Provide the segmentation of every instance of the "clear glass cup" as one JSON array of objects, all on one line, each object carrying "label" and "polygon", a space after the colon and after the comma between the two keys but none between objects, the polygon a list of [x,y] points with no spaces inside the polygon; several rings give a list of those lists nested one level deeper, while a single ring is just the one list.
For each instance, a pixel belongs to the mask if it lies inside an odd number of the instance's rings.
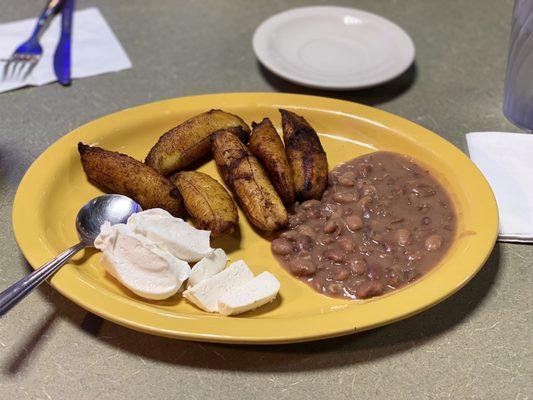
[{"label": "clear glass cup", "polygon": [[505,82],[503,112],[507,119],[517,126],[532,133],[533,131],[533,0],[515,0],[513,15],[513,19],[509,49],[506,75]]}]

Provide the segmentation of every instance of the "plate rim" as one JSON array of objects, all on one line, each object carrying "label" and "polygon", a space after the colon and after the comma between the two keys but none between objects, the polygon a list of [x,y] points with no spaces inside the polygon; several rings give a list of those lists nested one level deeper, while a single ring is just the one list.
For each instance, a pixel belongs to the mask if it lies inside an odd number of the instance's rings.
[{"label": "plate rim", "polygon": [[[492,232],[488,232],[483,255],[475,261],[476,266],[449,290],[440,292],[429,300],[416,301],[419,306],[409,308],[406,312],[404,304],[402,310],[396,311],[393,316],[359,327],[347,322],[342,329],[324,329],[328,321],[335,321],[340,314],[353,314],[353,308],[347,307],[346,309],[321,315],[322,323],[300,334],[287,334],[277,329],[270,335],[242,335],[169,330],[164,328],[151,326],[123,316],[118,316],[106,308],[100,309],[101,299],[87,301],[85,297],[92,289],[78,276],[65,269],[58,272],[51,280],[51,285],[63,295],[87,310],[118,324],[144,332],[168,337],[199,341],[242,344],[278,344],[308,341],[340,336],[381,326],[403,319],[423,311],[451,296],[473,278],[483,266],[490,255],[496,242],[498,227],[498,214],[496,202],[490,186],[480,171],[463,152],[445,139],[425,128],[403,118],[379,109],[346,101],[316,96],[266,92],[245,92],[243,93],[225,93],[190,96],[157,101],[128,108],[109,114],[88,122],[66,134],[50,145],[28,168],[17,189],[13,203],[12,222],[15,239],[23,255],[34,269],[45,261],[51,255],[44,251],[39,255],[30,252],[27,244],[30,239],[24,237],[24,227],[19,225],[24,211],[22,204],[24,196],[28,196],[28,186],[41,163],[54,152],[55,148],[67,143],[78,140],[77,136],[93,124],[104,123],[115,118],[121,114],[127,114],[142,109],[159,108],[166,103],[207,101],[213,103],[233,102],[238,103],[255,99],[256,104],[279,106],[283,102],[292,104],[294,108],[332,111],[331,107],[358,110],[364,119],[364,113],[378,114],[371,122],[380,124],[395,123],[401,124],[427,135],[429,139],[439,142],[457,155],[464,158],[490,197],[484,200],[492,213]],[[236,327],[248,327],[249,323],[268,328],[270,319],[229,318]],[[312,315],[278,321],[298,321],[303,323],[316,321],[317,315]],[[74,296],[72,287],[64,287],[65,283],[75,284],[75,289],[79,291]],[[77,277],[73,282],[69,282],[70,275]],[[349,116],[356,115],[354,110]]]},{"label": "plate rim", "polygon": [[[319,6],[308,6],[298,7],[282,11],[271,16],[263,20],[254,31],[252,39],[252,46],[257,59],[268,71],[292,83],[316,89],[345,91],[352,90],[369,88],[383,84],[397,78],[411,67],[415,61],[416,55],[416,49],[413,40],[407,31],[393,21],[383,16],[368,11],[350,7],[317,5]],[[366,83],[358,83],[348,84],[322,83],[315,80],[299,77],[281,68],[270,60],[263,48],[269,33],[268,31],[277,19],[285,17],[291,14],[296,14],[312,10],[334,10],[338,11],[342,10],[349,12],[356,13],[380,20],[398,30],[401,34],[402,40],[408,48],[409,55],[408,56],[409,62],[397,69],[394,73],[382,78],[372,80]]]}]

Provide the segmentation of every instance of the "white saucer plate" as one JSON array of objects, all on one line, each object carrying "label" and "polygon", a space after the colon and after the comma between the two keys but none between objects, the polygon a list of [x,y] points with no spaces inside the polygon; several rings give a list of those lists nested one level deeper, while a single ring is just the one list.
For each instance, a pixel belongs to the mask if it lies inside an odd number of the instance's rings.
[{"label": "white saucer plate", "polygon": [[377,85],[393,79],[405,71],[414,62],[415,50],[412,39],[402,28],[381,16],[352,8],[321,6],[292,9],[275,15],[267,19],[256,29],[253,39],[253,47],[259,61],[269,70],[287,80],[302,85],[315,88],[339,90],[353,90]]}]

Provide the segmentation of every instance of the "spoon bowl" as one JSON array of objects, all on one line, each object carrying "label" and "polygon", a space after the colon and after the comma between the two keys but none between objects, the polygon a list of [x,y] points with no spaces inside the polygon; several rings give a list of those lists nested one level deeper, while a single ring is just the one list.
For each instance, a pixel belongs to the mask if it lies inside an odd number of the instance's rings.
[{"label": "spoon bowl", "polygon": [[109,222],[113,225],[120,223],[126,223],[128,218],[133,214],[142,211],[141,207],[134,201],[126,196],[115,194],[107,194],[95,198],[91,200],[82,207],[78,213],[76,220],[76,228],[81,242],[87,246],[94,246],[94,241],[100,232],[100,228],[105,222]]}]

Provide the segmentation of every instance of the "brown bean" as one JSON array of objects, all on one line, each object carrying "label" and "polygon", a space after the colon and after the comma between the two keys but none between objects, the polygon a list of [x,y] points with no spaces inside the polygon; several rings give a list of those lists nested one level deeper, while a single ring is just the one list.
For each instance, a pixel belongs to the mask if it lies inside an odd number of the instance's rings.
[{"label": "brown bean", "polygon": [[342,250],[338,249],[333,249],[329,248],[323,251],[323,257],[329,260],[333,261],[337,263],[342,263],[345,259],[345,254]]},{"label": "brown bean", "polygon": [[305,216],[309,219],[316,219],[320,217],[321,215],[321,210],[317,208],[310,208],[305,211]]},{"label": "brown bean", "polygon": [[315,274],[317,269],[315,265],[311,261],[307,260],[299,259],[293,259],[289,264],[290,271],[297,276],[311,276]]},{"label": "brown bean", "polygon": [[377,191],[374,185],[370,184],[365,184],[362,189],[361,193],[363,196],[367,196],[373,194]]},{"label": "brown bean", "polygon": [[384,292],[384,287],[382,283],[378,281],[362,281],[357,287],[355,293],[360,298],[367,298],[380,295]]},{"label": "brown bean", "polygon": [[367,264],[365,260],[361,258],[357,258],[350,260],[350,269],[354,275],[362,275],[366,273],[367,269]]},{"label": "brown bean", "polygon": [[363,196],[357,203],[357,208],[362,211],[366,211],[369,207],[369,205],[372,200],[373,199],[369,196]]},{"label": "brown bean", "polygon": [[349,237],[341,236],[337,241],[337,242],[342,249],[347,252],[351,252],[354,248],[354,244],[350,238]]},{"label": "brown bean", "polygon": [[350,277],[350,273],[348,269],[340,267],[333,269],[330,270],[331,278],[334,280],[339,281],[343,281],[349,278]]},{"label": "brown bean", "polygon": [[357,197],[355,193],[349,192],[335,192],[332,197],[333,200],[338,203],[345,204],[356,201]]},{"label": "brown bean", "polygon": [[296,231],[292,230],[289,230],[282,233],[281,233],[280,237],[287,239],[291,241],[295,241],[299,236],[299,235]]},{"label": "brown bean", "polygon": [[337,230],[339,229],[339,221],[335,219],[329,219],[324,225],[323,229],[324,233],[333,233]]},{"label": "brown bean", "polygon": [[363,224],[361,219],[359,216],[355,215],[350,215],[346,217],[346,224],[348,228],[352,231],[356,231],[362,228]]},{"label": "brown bean", "polygon": [[323,234],[320,235],[319,234],[316,240],[320,245],[326,245],[332,243],[335,239],[333,235]]},{"label": "brown bean", "polygon": [[329,219],[342,219],[343,215],[343,209],[341,208],[340,208],[334,212],[334,213],[329,216]]},{"label": "brown bean", "polygon": [[312,260],[312,256],[310,252],[305,250],[303,250],[298,254],[298,258],[308,260]]},{"label": "brown bean", "polygon": [[430,251],[434,251],[438,250],[442,247],[443,241],[443,237],[437,234],[431,234],[425,241],[425,246],[426,250]]},{"label": "brown bean", "polygon": [[287,255],[293,252],[294,251],[292,243],[289,240],[281,238],[279,238],[272,241],[272,245],[271,245],[273,253],[280,255]]},{"label": "brown bean", "polygon": [[315,231],[309,225],[303,224],[297,228],[298,233],[302,234],[300,235],[308,236],[313,239],[314,239],[315,235]]},{"label": "brown bean", "polygon": [[320,206],[321,204],[319,200],[311,199],[313,200],[308,200],[302,203],[300,206],[302,209],[307,210],[311,208],[315,208]]},{"label": "brown bean", "polygon": [[355,172],[349,171],[339,176],[338,179],[339,184],[343,186],[348,187],[354,186],[356,178]]},{"label": "brown bean", "polygon": [[411,242],[411,232],[406,229],[402,228],[397,230],[394,234],[394,239],[398,245],[402,246],[406,246],[410,244]]}]

